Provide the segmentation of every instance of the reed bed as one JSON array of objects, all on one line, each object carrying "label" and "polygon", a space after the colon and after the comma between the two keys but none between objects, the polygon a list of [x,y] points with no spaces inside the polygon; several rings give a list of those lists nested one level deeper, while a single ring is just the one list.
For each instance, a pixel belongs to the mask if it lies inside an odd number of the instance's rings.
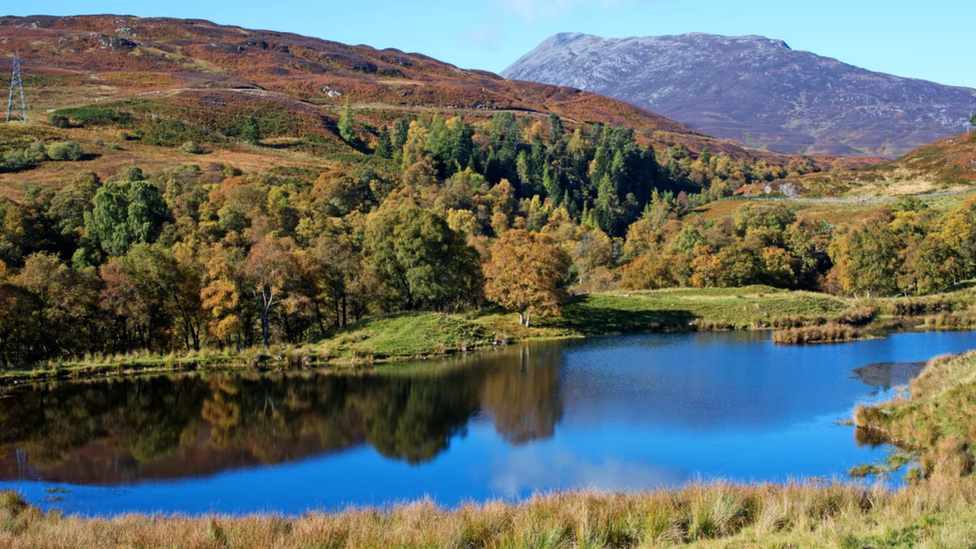
[{"label": "reed bed", "polygon": [[971,330],[976,328],[976,314],[970,313],[953,313],[949,314],[932,315],[925,318],[925,328],[929,330],[948,331],[956,331]]},{"label": "reed bed", "polygon": [[862,327],[867,325],[874,321],[878,314],[878,310],[872,307],[857,306],[853,308],[839,313],[836,318],[836,323],[849,326]]},{"label": "reed bed", "polygon": [[798,345],[820,343],[831,343],[851,341],[865,338],[865,333],[856,327],[835,322],[831,322],[821,326],[811,326],[778,330],[773,333],[773,343],[787,345]]}]

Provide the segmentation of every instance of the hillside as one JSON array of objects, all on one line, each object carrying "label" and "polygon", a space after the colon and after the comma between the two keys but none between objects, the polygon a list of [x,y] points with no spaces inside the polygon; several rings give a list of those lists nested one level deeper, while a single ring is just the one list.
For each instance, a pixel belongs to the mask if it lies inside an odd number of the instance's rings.
[{"label": "hillside", "polygon": [[728,37],[696,33],[678,36],[611,39],[576,33],[555,34],[501,73],[504,77],[569,86],[614,97],[660,113],[710,135],[737,140],[752,146],[787,152],[897,156],[915,148],[965,130],[970,113],[976,110],[976,90],[948,86],[873,72],[807,52],[793,50],[784,42],[756,36]]},{"label": "hillside", "polygon": [[747,185],[737,190],[735,194],[753,196],[768,193],[774,193],[788,196],[841,197],[849,199],[863,199],[874,198],[883,199],[910,194],[962,194],[970,192],[976,183],[976,131],[944,138],[914,150],[895,160],[855,171],[840,171],[829,174],[819,173],[781,179],[767,183]]},{"label": "hillside", "polygon": [[740,147],[737,143],[713,139],[686,126],[642,108],[576,89],[508,80],[487,72],[461,69],[419,54],[346,45],[287,33],[248,30],[197,20],[153,19],[106,15],[101,16],[0,18],[0,31],[7,59],[16,50],[22,55],[29,106],[34,120],[46,118],[50,110],[98,103],[121,107],[130,112],[176,118],[194,123],[220,134],[233,134],[233,121],[248,113],[272,122],[272,135],[317,137],[340,146],[336,123],[345,101],[350,100],[367,134],[405,114],[462,113],[476,121],[498,112],[511,111],[523,116],[544,116],[554,111],[569,125],[597,122],[634,127],[644,139],[666,146],[679,143],[696,152],[707,146],[711,152],[723,152],[734,158],[766,158],[784,164],[790,159]]},{"label": "hillside", "polygon": [[[509,329],[476,328],[457,337],[437,329],[409,336],[426,347],[402,346],[401,335],[357,348],[366,335],[341,331],[390,313],[482,311],[493,302],[532,326],[575,294],[681,287],[727,288],[760,284],[780,288],[881,295],[936,291],[969,275],[967,259],[929,273],[932,263],[877,257],[889,275],[865,280],[834,265],[862,259],[858,249],[831,253],[832,241],[848,242],[844,227],[824,231],[814,211],[728,199],[737,189],[814,176],[843,180],[846,167],[870,162],[758,151],[708,137],[640,108],[578,90],[504,80],[494,75],[463,70],[419,56],[200,22],[96,17],[3,19],[0,37],[25,58],[32,123],[0,125],[0,360],[0,369],[106,358],[330,341],[324,356],[367,359],[430,353],[509,339]],[[929,235],[917,257],[940,250],[940,222],[975,203],[958,201],[950,214],[930,208],[911,235]],[[531,303],[509,301],[510,291],[524,281],[541,284]],[[879,235],[889,252],[920,244],[893,230]],[[853,207],[822,212],[843,225],[853,225]],[[614,316],[596,313],[572,328],[583,333]],[[969,243],[952,241],[953,252],[968,258]],[[886,220],[895,211],[878,207],[877,218]]]}]

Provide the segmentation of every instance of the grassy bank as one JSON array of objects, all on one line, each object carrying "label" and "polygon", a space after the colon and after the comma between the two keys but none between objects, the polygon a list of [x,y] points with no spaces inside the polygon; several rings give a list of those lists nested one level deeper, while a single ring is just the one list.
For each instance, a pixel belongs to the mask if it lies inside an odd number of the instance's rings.
[{"label": "grassy bank", "polygon": [[976,369],[976,350],[962,355],[937,358],[930,362],[921,375],[911,383],[908,397],[900,397],[881,406],[859,407],[855,415],[855,423],[867,436],[893,442],[918,454],[920,465],[909,475],[913,478],[940,479],[972,476],[976,462]]},{"label": "grassy bank", "polygon": [[294,519],[269,515],[241,517],[151,517],[134,515],[94,520],[42,512],[9,493],[0,495],[0,546],[12,549],[138,547],[194,549],[229,548],[544,548],[651,547],[819,548],[868,549],[929,547],[969,548],[976,536],[976,486],[966,481],[907,489],[894,493],[842,485],[739,486],[723,485],[692,486],[681,490],[634,494],[569,493],[539,496],[514,506],[499,502],[465,506],[454,510],[440,508],[430,502],[419,502],[384,510],[354,509],[333,514],[311,513]]},{"label": "grassy bank", "polygon": [[636,333],[778,329],[778,342],[786,344],[844,341],[883,334],[888,327],[922,327],[930,329],[970,329],[976,325],[976,291],[966,287],[939,296],[864,300],[860,301],[809,292],[794,292],[762,286],[726,289],[675,289],[626,293],[609,293],[574,296],[564,305],[561,316],[540,319],[536,326],[522,327],[514,314],[494,309],[459,314],[409,313],[368,318],[324,338],[300,345],[231,349],[206,349],[199,352],[88,357],[74,362],[52,362],[29,369],[0,371],[0,386],[49,379],[97,377],[180,371],[217,371],[319,368],[342,369],[368,367],[384,363],[427,359],[536,339],[572,338],[629,333]]}]

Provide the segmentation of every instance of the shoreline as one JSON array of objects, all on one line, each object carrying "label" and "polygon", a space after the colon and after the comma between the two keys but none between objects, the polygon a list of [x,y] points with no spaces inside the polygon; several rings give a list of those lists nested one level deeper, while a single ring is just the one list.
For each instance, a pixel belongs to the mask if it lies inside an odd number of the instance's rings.
[{"label": "shoreline", "polygon": [[106,546],[229,547],[435,547],[612,546],[616,547],[721,546],[750,547],[905,547],[936,543],[940,546],[961,547],[976,534],[976,483],[973,478],[974,448],[956,432],[976,432],[976,424],[966,404],[976,391],[976,351],[930,359],[923,373],[910,383],[911,401],[900,397],[855,409],[854,426],[913,455],[896,474],[906,474],[907,485],[895,488],[862,479],[776,483],[697,482],[677,488],[622,492],[565,491],[538,494],[524,500],[469,503],[447,509],[428,499],[379,507],[351,507],[335,512],[311,511],[300,516],[284,517],[273,512],[236,515],[134,514],[88,517],[41,510],[13,492],[0,492],[0,547],[76,547],[82,549]]},{"label": "shoreline", "polygon": [[854,338],[813,340],[779,342],[776,337],[781,333],[811,330],[816,331],[824,325],[813,325],[785,329],[772,326],[730,326],[693,324],[682,330],[664,330],[597,332],[588,333],[535,335],[455,348],[449,348],[425,354],[357,357],[322,358],[308,351],[309,346],[290,346],[254,347],[234,352],[218,349],[205,349],[182,355],[173,354],[139,357],[108,357],[105,361],[94,363],[65,363],[61,365],[46,365],[28,369],[0,370],[0,394],[11,388],[37,383],[137,377],[157,375],[242,373],[262,374],[286,372],[311,372],[337,374],[363,372],[405,363],[435,361],[482,354],[528,343],[577,339],[581,340],[632,335],[756,332],[769,333],[775,345],[829,345],[883,339],[897,333],[954,332],[976,331],[976,327],[966,326],[957,328],[934,326],[927,322],[910,324],[911,317],[879,318],[863,328],[854,330]]}]

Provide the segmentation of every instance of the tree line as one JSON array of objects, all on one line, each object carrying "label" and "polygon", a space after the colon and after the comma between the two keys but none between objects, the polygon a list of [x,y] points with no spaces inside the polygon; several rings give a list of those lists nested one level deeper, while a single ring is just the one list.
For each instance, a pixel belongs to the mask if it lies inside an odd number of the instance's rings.
[{"label": "tree line", "polygon": [[[781,287],[842,288],[849,277],[861,281],[860,266],[846,259],[857,248],[829,246],[844,230],[802,224],[783,208],[709,225],[686,213],[712,199],[726,196],[735,185],[819,169],[803,158],[782,167],[702,152],[696,156],[679,144],[662,151],[640,145],[633,129],[593,124],[567,130],[556,115],[545,122],[501,113],[486,122],[471,125],[462,117],[402,118],[361,145],[368,153],[361,163],[317,170],[277,169],[247,174],[228,165],[184,166],[147,174],[135,166],[104,180],[94,173],[83,173],[59,190],[30,187],[21,201],[0,200],[0,364],[8,367],[101,354],[188,351],[209,347],[245,347],[280,343],[293,344],[328,335],[368,315],[405,311],[461,311],[495,303],[518,314],[525,326],[540,315],[557,313],[570,288],[577,292],[682,285],[734,285],[760,281]],[[344,138],[361,140],[347,108]],[[917,290],[932,284],[921,277]]]},{"label": "tree line", "polygon": [[781,288],[813,290],[857,297],[927,294],[943,290],[976,275],[976,197],[971,196],[947,213],[931,208],[918,198],[906,197],[872,212],[863,219],[837,226],[825,222],[813,223],[798,218],[794,209],[783,204],[745,206],[734,215],[707,222],[696,216],[681,222],[677,218],[649,215],[631,226],[624,247],[625,255],[632,258],[622,269],[621,284],[627,288],[648,289],[679,286],[696,287],[734,287],[760,283]]}]

